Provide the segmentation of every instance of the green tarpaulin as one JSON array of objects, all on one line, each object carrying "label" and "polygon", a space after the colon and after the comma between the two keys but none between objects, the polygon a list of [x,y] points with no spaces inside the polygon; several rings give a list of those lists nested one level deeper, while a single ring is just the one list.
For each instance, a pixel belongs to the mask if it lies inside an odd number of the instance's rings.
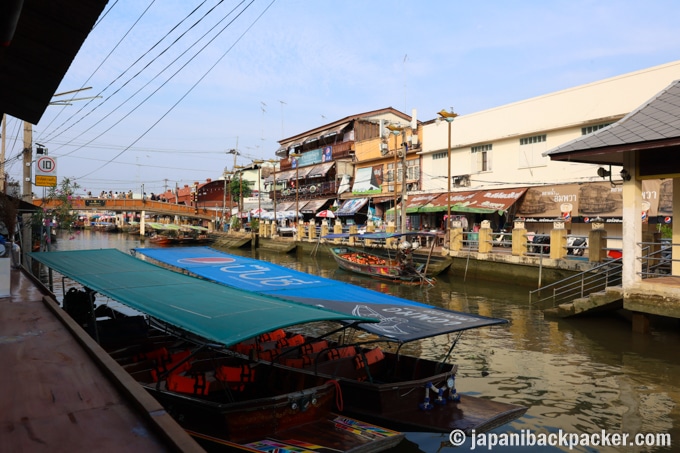
[{"label": "green tarpaulin", "polygon": [[293,325],[319,321],[363,320],[370,322],[378,320],[355,317],[316,307],[296,303],[228,287],[180,274],[137,259],[116,249],[29,253],[31,257],[63,275],[97,292],[138,311],[217,343],[229,346],[264,333]]}]

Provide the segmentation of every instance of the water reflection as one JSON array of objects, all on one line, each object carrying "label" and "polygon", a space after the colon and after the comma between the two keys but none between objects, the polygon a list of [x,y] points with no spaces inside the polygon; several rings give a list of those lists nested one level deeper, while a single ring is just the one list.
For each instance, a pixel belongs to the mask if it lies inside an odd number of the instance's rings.
[{"label": "water reflection", "polygon": [[[676,352],[680,337],[676,322],[656,328],[651,335],[633,335],[628,321],[613,317],[604,317],[554,321],[544,319],[543,314],[529,305],[527,288],[483,282],[463,281],[462,276],[448,275],[439,277],[436,286],[428,288],[392,284],[366,278],[338,270],[334,262],[324,253],[312,258],[308,253],[290,254],[254,252],[248,249],[235,252],[320,276],[337,279],[383,292],[454,310],[509,319],[510,324],[467,331],[454,349],[454,361],[459,364],[458,390],[462,392],[528,406],[528,413],[519,420],[497,429],[493,433],[515,433],[527,428],[536,433],[553,433],[560,429],[567,433],[599,433],[603,428],[613,433],[670,433],[673,441],[680,442],[680,357]],[[61,234],[56,245],[58,250],[101,248],[117,248],[124,251],[141,246],[138,237],[85,231],[71,240]],[[446,436],[428,433],[409,433],[408,440],[396,451],[453,451]],[[454,337],[443,336],[410,344],[406,352],[434,359],[441,358]],[[662,448],[648,447],[577,447],[572,451],[647,451],[651,452],[676,451],[671,447]],[[494,451],[511,452],[528,451],[521,447],[496,447]],[[557,448],[540,448],[535,451],[564,451]],[[468,451],[471,445],[469,441],[457,451]]]}]

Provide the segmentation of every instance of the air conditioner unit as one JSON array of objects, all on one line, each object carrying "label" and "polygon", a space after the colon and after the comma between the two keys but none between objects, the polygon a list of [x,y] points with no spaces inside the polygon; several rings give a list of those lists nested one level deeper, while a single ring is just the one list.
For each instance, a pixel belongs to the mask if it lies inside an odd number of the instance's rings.
[{"label": "air conditioner unit", "polygon": [[455,187],[466,187],[470,186],[470,180],[469,175],[459,175],[461,176],[456,176],[452,177],[452,182]]}]

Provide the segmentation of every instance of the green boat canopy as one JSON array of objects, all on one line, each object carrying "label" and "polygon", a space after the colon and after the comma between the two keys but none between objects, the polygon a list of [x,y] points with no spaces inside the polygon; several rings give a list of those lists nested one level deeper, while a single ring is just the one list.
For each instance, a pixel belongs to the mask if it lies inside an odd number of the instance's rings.
[{"label": "green boat canopy", "polygon": [[49,252],[36,252],[28,254],[34,259],[65,276],[97,292],[140,312],[216,343],[229,346],[279,328],[319,321],[350,321],[377,322],[377,319],[358,317],[228,287],[174,272],[143,261],[116,249]]}]

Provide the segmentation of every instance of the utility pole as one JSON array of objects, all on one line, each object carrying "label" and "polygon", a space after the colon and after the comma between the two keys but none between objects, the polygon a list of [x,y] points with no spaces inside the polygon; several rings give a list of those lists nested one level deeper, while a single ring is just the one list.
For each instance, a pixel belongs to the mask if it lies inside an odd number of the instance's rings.
[{"label": "utility pole", "polygon": [[5,165],[6,133],[6,116],[7,115],[3,114],[0,120],[2,124],[2,129],[0,133],[1,142],[0,149],[0,192],[6,193]]},{"label": "utility pole", "polygon": [[32,156],[32,124],[28,122],[24,121],[24,138],[23,145],[24,143],[23,154],[23,183],[22,200],[30,203],[32,200]]}]

